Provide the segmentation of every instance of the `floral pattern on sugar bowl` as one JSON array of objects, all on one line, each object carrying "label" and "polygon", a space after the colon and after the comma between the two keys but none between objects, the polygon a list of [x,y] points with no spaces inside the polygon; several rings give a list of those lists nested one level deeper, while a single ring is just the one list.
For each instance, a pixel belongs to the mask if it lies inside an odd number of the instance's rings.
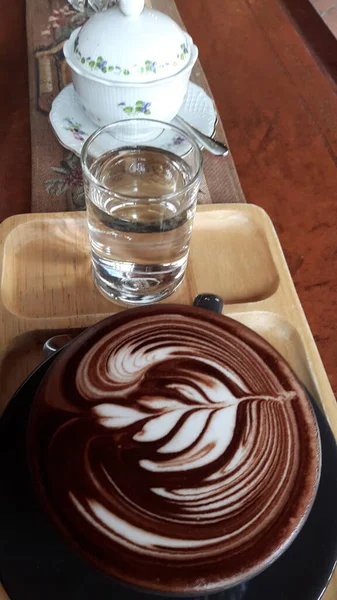
[{"label": "floral pattern on sugar bowl", "polygon": [[[146,60],[144,64],[139,64],[135,63],[132,67],[125,68],[124,66],[108,64],[108,61],[101,56],[94,58],[90,56],[84,57],[79,48],[79,33],[74,41],[74,50],[75,54],[82,65],[87,64],[92,71],[99,71],[104,74],[110,73],[118,76],[123,75],[127,77],[135,73],[145,75],[148,73],[157,73],[161,70],[171,65],[169,62],[160,65],[157,61],[150,60]],[[186,61],[188,54],[188,47],[186,43],[182,43],[180,46],[179,52],[177,52],[177,60],[173,62],[173,66],[177,65],[179,61]]]},{"label": "floral pattern on sugar bowl", "polygon": [[135,106],[129,106],[124,102],[122,102],[118,103],[118,107],[120,107],[123,111],[125,113],[130,116],[136,116],[141,114],[150,115],[151,113],[150,106],[151,108],[151,102],[147,102],[140,100],[136,102]]},{"label": "floral pattern on sugar bowl", "polygon": [[81,129],[81,124],[68,117],[67,117],[63,119],[65,123],[63,127],[65,130],[70,131],[75,139],[80,141],[84,141],[88,135],[85,131]]}]

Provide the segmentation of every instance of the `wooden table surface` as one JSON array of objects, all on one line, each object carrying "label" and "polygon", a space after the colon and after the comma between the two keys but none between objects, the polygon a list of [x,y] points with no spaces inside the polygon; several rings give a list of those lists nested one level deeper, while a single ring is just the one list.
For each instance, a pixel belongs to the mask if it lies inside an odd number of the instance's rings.
[{"label": "wooden table surface", "polygon": [[[247,200],[265,208],[276,225],[293,277],[335,393],[337,389],[337,89],[337,42],[307,0],[176,0],[187,29],[199,47],[201,60],[217,103]],[[0,219],[30,210],[30,148],[24,0],[10,0],[1,7],[0,34],[0,86],[7,91],[1,95]]]}]

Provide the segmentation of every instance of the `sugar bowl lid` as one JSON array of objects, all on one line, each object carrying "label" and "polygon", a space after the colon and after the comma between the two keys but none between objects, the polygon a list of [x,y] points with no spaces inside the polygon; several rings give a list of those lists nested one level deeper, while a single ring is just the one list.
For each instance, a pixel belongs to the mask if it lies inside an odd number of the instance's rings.
[{"label": "sugar bowl lid", "polygon": [[135,83],[153,81],[174,75],[183,69],[189,62],[193,43],[189,35],[180,28],[171,18],[156,10],[144,8],[144,0],[119,0],[119,4],[112,8],[95,14],[85,23],[81,29],[73,33],[64,50],[67,61],[83,73],[87,73],[106,81],[115,81]]}]

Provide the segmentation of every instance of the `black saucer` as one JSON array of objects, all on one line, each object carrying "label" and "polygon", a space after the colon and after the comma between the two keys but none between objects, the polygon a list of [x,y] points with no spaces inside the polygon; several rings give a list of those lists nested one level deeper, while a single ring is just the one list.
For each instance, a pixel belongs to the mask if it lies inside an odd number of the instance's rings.
[{"label": "black saucer", "polygon": [[[143,600],[155,597],[150,594],[136,592],[118,585],[110,578],[102,574],[73,554],[40,508],[32,489],[26,461],[26,429],[31,402],[42,378],[55,357],[53,356],[37,369],[27,380],[14,396],[0,420],[0,579],[12,600],[109,600]],[[315,504],[301,532],[286,553],[263,573],[240,587],[212,595],[212,600],[304,600],[318,600],[324,591],[334,567],[337,556],[337,446],[325,418],[313,400],[313,403],[321,432],[323,462],[321,480]]]}]

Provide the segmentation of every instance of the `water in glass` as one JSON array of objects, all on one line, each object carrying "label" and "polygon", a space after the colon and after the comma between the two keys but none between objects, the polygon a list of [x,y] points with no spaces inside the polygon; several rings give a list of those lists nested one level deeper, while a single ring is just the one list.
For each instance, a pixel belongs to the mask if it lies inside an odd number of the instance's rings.
[{"label": "water in glass", "polygon": [[185,160],[166,150],[144,146],[108,151],[92,163],[91,172],[98,185],[85,181],[88,222],[95,279],[100,289],[111,298],[128,303],[144,303],[160,299],[172,293],[182,280],[185,271],[193,220],[195,212],[198,183],[191,187],[187,185],[191,177],[189,166]]}]

